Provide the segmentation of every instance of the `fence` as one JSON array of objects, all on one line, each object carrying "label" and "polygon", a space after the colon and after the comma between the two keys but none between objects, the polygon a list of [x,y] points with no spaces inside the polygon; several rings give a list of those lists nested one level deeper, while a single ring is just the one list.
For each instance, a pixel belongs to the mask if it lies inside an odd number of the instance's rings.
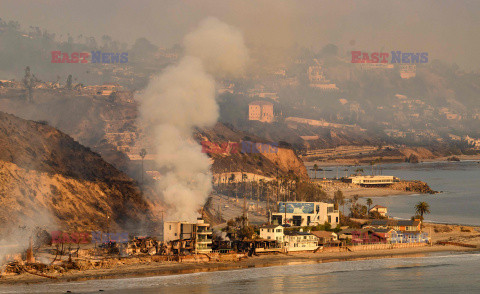
[{"label": "fence", "polygon": [[404,248],[419,247],[420,247],[429,245],[426,243],[398,243],[396,244],[369,244],[355,245],[347,246],[347,248],[351,251],[377,250],[392,249]]}]

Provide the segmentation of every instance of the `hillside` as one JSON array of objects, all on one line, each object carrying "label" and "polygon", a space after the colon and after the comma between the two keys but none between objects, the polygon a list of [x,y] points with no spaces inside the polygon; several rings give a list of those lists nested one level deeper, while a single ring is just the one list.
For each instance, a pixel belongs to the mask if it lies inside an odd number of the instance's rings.
[{"label": "hillside", "polygon": [[97,154],[76,142],[72,138],[50,126],[22,119],[0,112],[0,201],[1,205],[0,218],[1,227],[5,228],[7,224],[24,225],[34,224],[66,229],[85,230],[103,230],[115,228],[136,230],[149,214],[149,206],[134,181],[105,161]]},{"label": "hillside", "polygon": [[[277,153],[257,153],[245,154],[241,153],[231,154],[209,154],[213,160],[212,169],[213,173],[222,173],[226,171],[231,172],[237,172],[241,171],[263,175],[269,177],[275,177],[278,169],[278,175],[285,175],[291,170],[298,176],[304,179],[308,178],[307,171],[301,160],[292,148],[285,144],[280,144]],[[219,144],[226,142],[235,142],[248,141],[260,143],[269,143],[265,139],[251,135],[228,126],[218,122],[212,129],[198,130],[196,134],[196,138],[198,142],[205,141],[205,140]]]}]

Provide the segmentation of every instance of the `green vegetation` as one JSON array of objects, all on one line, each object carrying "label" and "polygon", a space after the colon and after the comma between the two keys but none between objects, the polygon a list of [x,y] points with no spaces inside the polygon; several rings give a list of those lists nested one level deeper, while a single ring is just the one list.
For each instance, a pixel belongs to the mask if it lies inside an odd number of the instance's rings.
[{"label": "green vegetation", "polygon": [[415,207],[415,211],[420,217],[421,222],[422,220],[422,225],[423,227],[424,214],[429,214],[430,212],[430,207],[428,203],[426,202],[419,202]]}]

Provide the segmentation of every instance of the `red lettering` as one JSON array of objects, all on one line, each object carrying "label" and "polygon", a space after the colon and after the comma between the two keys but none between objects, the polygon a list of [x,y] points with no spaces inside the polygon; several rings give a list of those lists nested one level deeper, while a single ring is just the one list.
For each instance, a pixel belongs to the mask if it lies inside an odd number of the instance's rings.
[{"label": "red lettering", "polygon": [[88,62],[87,58],[89,57],[89,53],[85,52],[81,52],[83,53],[80,53],[80,58],[82,58],[81,63],[88,63]]},{"label": "red lettering", "polygon": [[351,62],[354,63],[360,63],[360,59],[359,58],[361,55],[361,51],[351,51],[352,57],[352,58]]},{"label": "red lettering", "polygon": [[87,244],[89,243],[88,238],[89,234],[85,232],[84,233],[80,233],[80,239],[79,243],[82,244]]},{"label": "red lettering", "polygon": [[372,63],[378,63],[379,61],[379,54],[378,52],[374,52],[374,54],[373,52],[371,56],[372,58]]},{"label": "red lettering", "polygon": [[52,56],[51,63],[60,63],[61,61],[59,57],[60,57],[61,51],[52,51],[51,54]]},{"label": "red lettering", "polygon": [[60,231],[53,231],[51,232],[52,240],[52,244],[55,244],[60,243],[59,237],[61,236],[62,232]]},{"label": "red lettering", "polygon": [[73,54],[72,52],[71,58],[72,56],[71,63],[79,63],[79,54],[78,52],[74,52]]},{"label": "red lettering", "polygon": [[221,151],[221,153],[229,153],[229,143],[227,142],[223,142],[225,143],[222,143],[220,147]]},{"label": "red lettering", "polygon": [[388,63],[388,62],[387,58],[389,57],[389,53],[380,53],[380,58],[382,58],[381,63]]},{"label": "red lettering", "polygon": [[71,242],[77,244],[75,243],[79,243],[79,233],[75,233],[77,232],[73,233],[70,234],[71,238]]},{"label": "red lettering", "polygon": [[211,153],[215,150],[211,147],[215,145],[215,144],[209,141],[203,141],[201,142],[202,148],[202,153]]},{"label": "red lettering", "polygon": [[236,143],[232,142],[233,143],[229,143],[230,147],[230,154],[233,154],[240,153],[241,148],[241,144],[240,143]]},{"label": "red lettering", "polygon": [[61,63],[70,63],[69,54],[67,53],[62,53],[62,58]]},{"label": "red lettering", "polygon": [[369,53],[364,52],[362,55],[362,58],[361,63],[371,63],[369,56]]},{"label": "red lettering", "polygon": [[60,240],[63,243],[71,243],[70,237],[68,233],[62,233],[62,236]]}]

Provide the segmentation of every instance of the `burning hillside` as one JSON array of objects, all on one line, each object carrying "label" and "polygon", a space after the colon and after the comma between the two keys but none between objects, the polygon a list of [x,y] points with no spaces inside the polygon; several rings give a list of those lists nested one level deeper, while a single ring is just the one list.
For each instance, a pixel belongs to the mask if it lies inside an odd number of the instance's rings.
[{"label": "burning hillside", "polygon": [[0,213],[0,221],[3,231],[29,225],[61,228],[65,229],[86,230],[113,228],[132,229],[144,221],[142,217],[149,214],[148,205],[134,181],[105,161],[97,154],[92,152],[55,128],[43,124],[25,120],[0,112],[0,189],[0,201],[2,209]]}]

